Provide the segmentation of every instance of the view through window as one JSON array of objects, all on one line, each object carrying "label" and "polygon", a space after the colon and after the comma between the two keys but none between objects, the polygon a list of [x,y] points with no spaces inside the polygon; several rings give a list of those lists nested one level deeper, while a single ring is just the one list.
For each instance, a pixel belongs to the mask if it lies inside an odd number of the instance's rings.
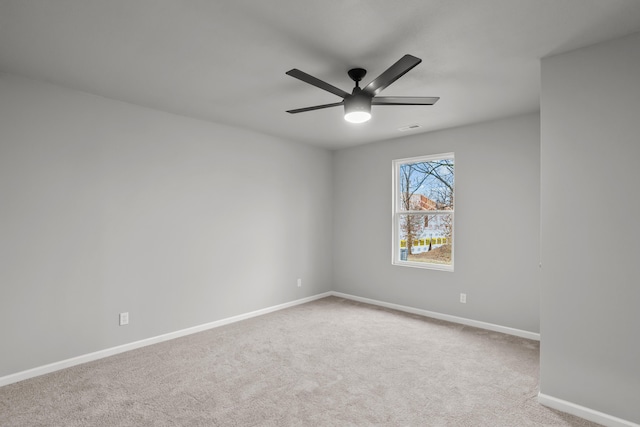
[{"label": "view through window", "polygon": [[394,173],[393,264],[447,270],[453,271],[454,200],[454,153],[417,157],[408,159],[394,160]]}]

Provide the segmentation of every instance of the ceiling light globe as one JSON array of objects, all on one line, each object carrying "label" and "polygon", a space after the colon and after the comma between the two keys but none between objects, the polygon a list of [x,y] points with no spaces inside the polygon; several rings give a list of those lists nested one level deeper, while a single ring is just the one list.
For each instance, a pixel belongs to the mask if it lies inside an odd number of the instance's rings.
[{"label": "ceiling light globe", "polygon": [[363,123],[371,119],[371,115],[369,112],[363,111],[354,111],[352,112],[346,113],[344,117],[345,120],[351,123]]}]

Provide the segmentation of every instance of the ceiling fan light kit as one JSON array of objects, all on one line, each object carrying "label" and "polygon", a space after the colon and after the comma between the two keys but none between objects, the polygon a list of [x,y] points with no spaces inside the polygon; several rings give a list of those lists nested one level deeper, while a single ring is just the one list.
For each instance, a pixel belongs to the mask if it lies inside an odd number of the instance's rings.
[{"label": "ceiling fan light kit", "polygon": [[344,100],[344,108],[345,112],[344,119],[349,122],[354,123],[363,123],[371,119],[371,98],[366,96],[352,96]]},{"label": "ceiling fan light kit", "polygon": [[355,82],[355,86],[351,94],[297,69],[290,70],[286,74],[343,98],[341,102],[326,104],[286,111],[293,114],[344,105],[345,120],[352,123],[363,123],[371,119],[371,105],[433,105],[440,97],[379,97],[378,94],[421,62],[419,58],[410,55],[406,55],[363,88],[360,88],[359,83],[366,74],[366,70],[361,68],[354,68],[348,71],[350,78]]}]

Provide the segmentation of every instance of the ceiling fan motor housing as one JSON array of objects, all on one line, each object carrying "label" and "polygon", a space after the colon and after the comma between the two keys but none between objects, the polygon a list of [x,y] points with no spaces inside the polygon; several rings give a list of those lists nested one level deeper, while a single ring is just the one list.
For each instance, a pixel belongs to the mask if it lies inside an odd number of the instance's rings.
[{"label": "ceiling fan motor housing", "polygon": [[353,94],[351,96],[345,97],[344,102],[345,120],[354,123],[361,123],[370,119],[371,115],[371,109],[372,97],[367,94],[362,92],[360,88],[356,87]]}]

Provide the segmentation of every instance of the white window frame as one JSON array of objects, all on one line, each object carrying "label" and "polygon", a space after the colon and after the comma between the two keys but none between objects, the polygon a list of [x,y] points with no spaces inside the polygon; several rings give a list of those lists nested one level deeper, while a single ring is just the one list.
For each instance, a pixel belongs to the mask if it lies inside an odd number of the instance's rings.
[{"label": "white window frame", "polygon": [[[455,157],[453,152],[446,153],[413,157],[393,160],[392,165],[392,230],[392,265],[454,272],[455,232],[455,196],[453,210],[439,210],[427,211],[423,210],[415,211],[410,211],[402,210],[401,204],[400,183],[399,178],[401,165],[409,163],[416,163],[447,159],[454,159],[454,181],[453,190],[455,195]],[[405,214],[426,215],[451,214],[453,226],[452,232],[451,265],[422,262],[408,261],[401,260],[400,253],[400,216]]]}]

